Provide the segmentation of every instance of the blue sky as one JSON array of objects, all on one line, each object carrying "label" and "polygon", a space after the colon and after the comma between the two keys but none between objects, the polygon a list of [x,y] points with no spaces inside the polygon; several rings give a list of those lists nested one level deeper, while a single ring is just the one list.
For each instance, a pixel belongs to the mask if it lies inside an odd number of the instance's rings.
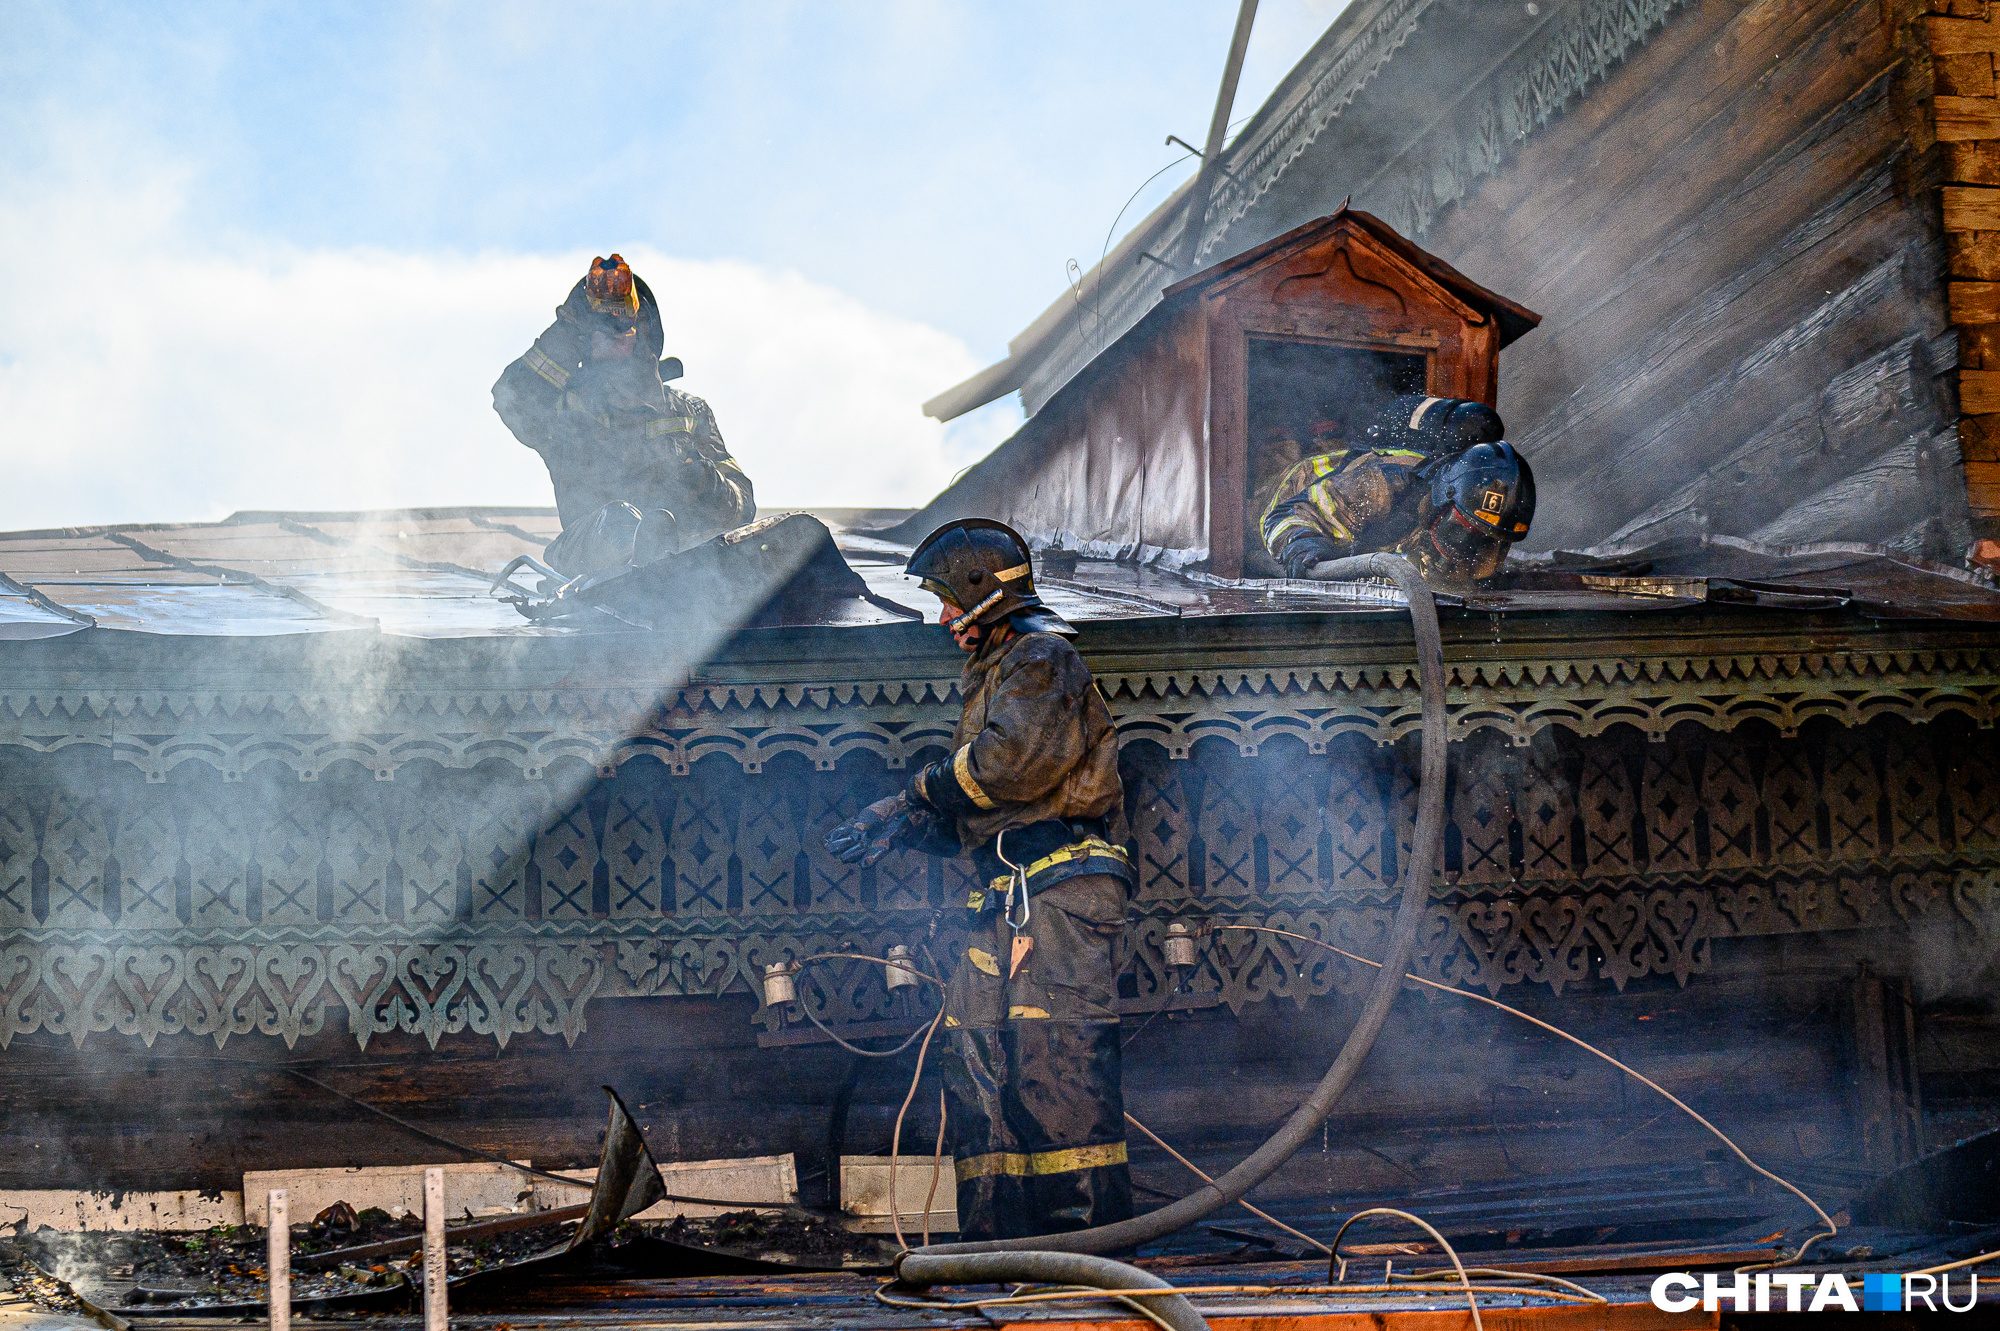
[{"label": "blue sky", "polygon": [[[486,385],[535,333],[589,256],[619,247],[664,295],[693,390],[711,398],[732,443],[771,502],[916,502],[1011,429],[1019,409],[1004,404],[946,431],[916,414],[920,401],[1003,353],[1005,342],[1063,290],[1065,262],[1095,263],[1114,215],[1146,176],[1180,155],[1163,138],[1204,134],[1235,3],[759,3],[361,6],[4,4],[10,39],[0,60],[0,330],[0,429],[38,487],[0,502],[0,525],[214,516],[233,507],[547,501],[545,477],[483,407]],[[1235,116],[1244,118],[1336,15],[1344,0],[1264,0]],[[1125,213],[1127,228],[1192,170],[1187,162],[1161,176]]]}]

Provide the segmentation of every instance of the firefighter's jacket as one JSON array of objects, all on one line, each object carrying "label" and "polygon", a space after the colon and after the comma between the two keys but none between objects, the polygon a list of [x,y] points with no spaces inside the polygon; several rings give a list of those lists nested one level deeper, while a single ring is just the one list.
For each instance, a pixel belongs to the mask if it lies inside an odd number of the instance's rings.
[{"label": "firefighter's jacket", "polygon": [[1039,632],[990,636],[966,666],[959,686],[965,704],[953,738],[953,755],[918,772],[908,791],[913,805],[935,812],[955,833],[957,845],[971,852],[981,885],[966,904],[976,910],[997,908],[1016,872],[1025,874],[1030,894],[1083,874],[1113,874],[1129,886],[1134,880],[1117,758],[1117,740],[1107,706],[1082,658],[1061,635]]},{"label": "firefighter's jacket", "polygon": [[599,365],[587,360],[591,341],[587,311],[573,294],[527,352],[508,366],[492,389],[495,408],[519,442],[540,453],[551,474],[561,521],[566,529],[585,522],[609,504],[626,503],[643,512],[662,508],[674,514],[684,546],[754,520],[755,506],[752,484],[726,449],[709,405],[658,381],[657,315],[649,308],[634,362]]},{"label": "firefighter's jacket", "polygon": [[1427,487],[1417,473],[1431,456],[1415,450],[1357,448],[1310,456],[1288,469],[1280,479],[1259,524],[1265,547],[1290,577],[1302,577],[1316,563],[1345,556],[1397,548],[1420,525]]}]

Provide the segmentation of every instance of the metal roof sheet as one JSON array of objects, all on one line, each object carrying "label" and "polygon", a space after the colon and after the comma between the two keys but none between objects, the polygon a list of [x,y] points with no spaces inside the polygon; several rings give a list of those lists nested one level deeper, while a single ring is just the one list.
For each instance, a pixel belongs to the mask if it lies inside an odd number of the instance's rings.
[{"label": "metal roof sheet", "polygon": [[[573,622],[530,621],[491,593],[491,576],[516,555],[538,554],[560,529],[552,510],[467,509],[360,513],[245,513],[214,523],[0,533],[0,641],[60,635],[89,627],[166,635],[251,636],[362,631],[409,638],[566,637],[593,630]],[[1847,545],[1774,549],[1716,537],[1705,543],[1539,557],[1514,564],[1500,586],[1440,600],[1476,611],[1519,612],[1674,609],[1713,601],[1817,609],[1849,605],[1875,616],[2000,620],[2000,594],[1982,578],[1874,547]],[[1398,613],[1402,598],[1388,585],[1218,579],[1086,559],[1073,569],[1039,569],[1038,586],[1051,609],[1074,622],[1304,613]],[[869,533],[838,530],[843,515],[830,514],[842,554],[872,593],[936,619],[940,604],[902,571],[908,548]],[[895,615],[857,599],[828,609],[823,627],[866,627],[896,622]],[[633,627],[607,615],[599,631],[632,631]]]}]

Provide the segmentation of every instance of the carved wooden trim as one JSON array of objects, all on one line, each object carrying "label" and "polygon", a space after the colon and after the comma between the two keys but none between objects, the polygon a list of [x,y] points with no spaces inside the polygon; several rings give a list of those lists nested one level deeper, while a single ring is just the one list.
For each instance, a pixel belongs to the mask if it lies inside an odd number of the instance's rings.
[{"label": "carved wooden trim", "polygon": [[[461,770],[497,760],[536,780],[558,759],[574,759],[607,774],[634,757],[651,756],[679,774],[710,754],[726,754],[751,774],[781,754],[800,754],[824,771],[854,752],[870,752],[894,769],[949,735],[958,709],[955,680],[693,685],[658,707],[649,694],[604,690],[398,690],[359,699],[323,694],[0,689],[0,746],[48,755],[79,747],[107,752],[156,781],[206,768],[234,782],[261,762],[276,761],[310,783],[336,763],[355,762],[386,782],[413,761]],[[1906,651],[1655,656],[1453,663],[1448,692],[1454,738],[1491,728],[1522,744],[1551,724],[1588,736],[1629,723],[1657,740],[1682,721],[1720,732],[1760,719],[1789,735],[1814,716],[1856,726],[1882,715],[1921,723],[1954,711],[1990,727],[2000,706],[2000,665],[1991,652],[1969,647]],[[1216,669],[1101,671],[1098,676],[1125,740],[1150,739],[1182,758],[1200,738],[1225,737],[1247,755],[1278,734],[1298,736],[1316,753],[1333,737],[1354,733],[1386,745],[1418,730],[1418,691],[1411,667],[1392,664],[1294,664]]]}]

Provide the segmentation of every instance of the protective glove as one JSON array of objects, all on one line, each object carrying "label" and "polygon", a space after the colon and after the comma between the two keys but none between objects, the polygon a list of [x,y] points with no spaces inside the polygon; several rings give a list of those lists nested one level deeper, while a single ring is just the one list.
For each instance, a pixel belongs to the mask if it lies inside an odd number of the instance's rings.
[{"label": "protective glove", "polygon": [[1316,565],[1342,557],[1351,552],[1351,548],[1320,535],[1302,535],[1294,537],[1283,549],[1282,564],[1288,577],[1298,579],[1314,577],[1312,571]]},{"label": "protective glove", "polygon": [[897,845],[911,828],[912,814],[905,793],[900,793],[868,805],[852,820],[837,827],[826,835],[825,844],[829,852],[843,863],[872,866]]}]

